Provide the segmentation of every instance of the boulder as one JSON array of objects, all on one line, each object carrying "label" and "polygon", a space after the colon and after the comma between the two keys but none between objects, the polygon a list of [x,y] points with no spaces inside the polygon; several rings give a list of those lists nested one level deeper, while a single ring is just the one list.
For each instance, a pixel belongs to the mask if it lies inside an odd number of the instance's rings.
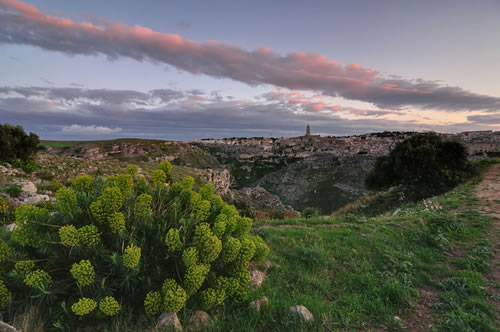
[{"label": "boulder", "polygon": [[250,303],[250,307],[254,309],[258,312],[260,312],[261,308],[261,306],[265,305],[267,306],[269,305],[269,301],[266,295],[255,300]]},{"label": "boulder", "polygon": [[32,195],[36,194],[37,190],[37,189],[34,183],[29,181],[24,183],[23,182],[22,188],[23,194],[26,193],[24,194]]},{"label": "boulder", "polygon": [[305,306],[300,305],[296,305],[291,307],[290,306],[289,311],[292,313],[299,316],[300,317],[305,321],[312,321],[314,320],[314,316],[312,314]]},{"label": "boulder", "polygon": [[190,328],[197,330],[207,329],[211,324],[212,326],[213,321],[210,315],[204,311],[200,310],[197,310],[191,317],[189,321]]},{"label": "boulder", "polygon": [[156,325],[156,328],[164,327],[172,329],[175,331],[183,331],[182,325],[181,324],[176,313],[163,312],[160,316]]},{"label": "boulder", "polygon": [[35,194],[33,195],[28,197],[23,200],[23,204],[26,204],[35,205],[40,202],[42,201],[46,201],[50,200],[50,197],[48,195],[42,194]]},{"label": "boulder", "polygon": [[256,290],[260,288],[265,278],[265,273],[257,270],[251,270],[250,273],[251,277],[250,286],[252,289],[252,290]]}]

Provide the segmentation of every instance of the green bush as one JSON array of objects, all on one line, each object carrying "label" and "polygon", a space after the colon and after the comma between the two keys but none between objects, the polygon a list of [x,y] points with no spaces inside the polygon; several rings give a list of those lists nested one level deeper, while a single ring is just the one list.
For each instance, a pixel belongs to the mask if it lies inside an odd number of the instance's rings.
[{"label": "green bush", "polygon": [[19,197],[22,192],[22,187],[17,185],[13,185],[9,187],[4,191],[12,197]]},{"label": "green bush", "polygon": [[[5,288],[0,291],[9,294],[9,306],[0,311],[8,321],[32,306],[38,306],[47,320],[66,330],[95,325],[97,317],[100,324],[106,324],[106,318],[124,315],[152,315],[162,311],[176,312],[186,307],[191,311],[199,308],[212,309],[230,298],[237,300],[246,298],[250,276],[248,269],[250,262],[261,263],[270,250],[261,238],[248,235],[253,220],[240,216],[236,208],[223,202],[210,185],[204,185],[198,193],[192,189],[194,180],[189,177],[167,188],[147,185],[143,178],[130,182],[131,173],[106,179],[83,177],[70,181],[72,188],[62,188],[57,192],[56,212],[52,213],[43,208],[23,205],[15,210],[17,228],[0,246],[0,281]],[[135,181],[141,181],[141,186],[136,186]]]},{"label": "green bush", "polygon": [[0,124],[0,161],[8,161],[14,159],[19,159],[23,161],[31,159],[35,153],[39,151],[41,148],[38,136],[34,133],[26,134],[22,126],[14,126],[6,123],[4,124]]},{"label": "green bush", "polygon": [[443,139],[436,133],[420,133],[396,144],[395,148],[388,155],[377,158],[374,169],[367,175],[365,182],[368,188],[375,189],[386,188],[396,185],[404,185],[408,191],[415,195],[414,199],[418,199],[445,191],[456,185],[471,175],[472,169],[467,160],[467,154],[464,146],[456,141]]}]

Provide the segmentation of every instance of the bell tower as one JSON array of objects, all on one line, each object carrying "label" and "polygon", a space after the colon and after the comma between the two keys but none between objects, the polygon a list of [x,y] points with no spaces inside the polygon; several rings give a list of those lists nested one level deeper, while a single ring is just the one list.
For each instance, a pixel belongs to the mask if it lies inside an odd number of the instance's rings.
[{"label": "bell tower", "polygon": [[305,136],[310,136],[311,135],[309,123],[308,125],[307,123],[306,132]]}]

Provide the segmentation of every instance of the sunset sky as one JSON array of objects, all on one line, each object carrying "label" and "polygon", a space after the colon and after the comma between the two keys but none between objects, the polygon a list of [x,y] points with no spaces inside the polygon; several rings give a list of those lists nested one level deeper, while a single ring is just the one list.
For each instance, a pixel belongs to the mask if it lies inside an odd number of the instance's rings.
[{"label": "sunset sky", "polygon": [[500,130],[500,1],[447,0],[443,1],[259,1],[123,1],[75,1],[61,0],[20,2],[15,0],[0,0],[0,121],[23,125],[26,130],[38,133],[42,139],[79,140],[137,137],[182,140],[213,137],[252,136],[301,136],[309,122],[313,134],[346,135],[387,130],[433,130],[441,132],[457,132],[469,130]]}]

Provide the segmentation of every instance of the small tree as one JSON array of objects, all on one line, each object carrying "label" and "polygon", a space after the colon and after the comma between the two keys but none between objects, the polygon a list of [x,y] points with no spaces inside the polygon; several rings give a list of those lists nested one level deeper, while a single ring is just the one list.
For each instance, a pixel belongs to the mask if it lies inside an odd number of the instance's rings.
[{"label": "small tree", "polygon": [[6,123],[4,124],[0,124],[0,161],[5,161],[16,158],[23,160],[28,160],[32,158],[34,154],[41,149],[40,144],[39,137],[35,134],[31,132],[28,136],[22,126],[13,126]]},{"label": "small tree", "polygon": [[409,188],[418,189],[414,190],[418,197],[437,193],[452,187],[468,176],[470,172],[470,166],[467,160],[467,154],[463,145],[456,141],[444,139],[435,133],[421,133],[399,143],[388,155],[377,158],[374,169],[367,175],[365,182],[368,188],[379,189],[401,184]]}]

